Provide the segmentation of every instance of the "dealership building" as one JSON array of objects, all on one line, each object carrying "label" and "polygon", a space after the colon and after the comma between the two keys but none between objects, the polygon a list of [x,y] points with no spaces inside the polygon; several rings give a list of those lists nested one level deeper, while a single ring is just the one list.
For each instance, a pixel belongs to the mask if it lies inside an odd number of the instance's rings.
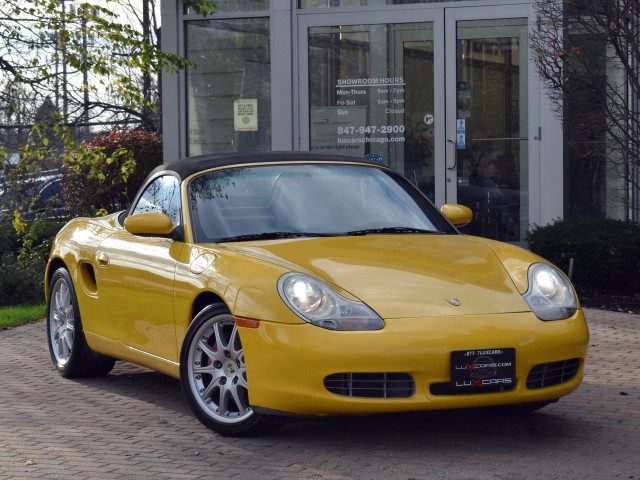
[{"label": "dealership building", "polygon": [[203,154],[240,151],[296,150],[365,157],[401,172],[437,204],[464,203],[475,211],[470,233],[509,242],[521,242],[530,226],[547,224],[559,218],[583,215],[637,220],[637,211],[626,202],[610,201],[623,191],[630,195],[624,181],[606,164],[586,168],[567,147],[566,126],[554,112],[531,58],[528,35],[536,20],[531,0],[414,1],[410,0],[217,0],[218,10],[208,18],[194,13],[179,0],[162,0],[162,49],[185,56],[196,65],[181,72],[162,74],[163,131],[166,161]]}]

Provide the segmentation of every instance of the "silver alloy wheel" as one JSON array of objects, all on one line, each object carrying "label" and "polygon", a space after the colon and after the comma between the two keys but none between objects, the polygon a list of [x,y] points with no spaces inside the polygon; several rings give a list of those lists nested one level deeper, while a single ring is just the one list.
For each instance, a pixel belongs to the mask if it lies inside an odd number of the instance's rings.
[{"label": "silver alloy wheel", "polygon": [[189,346],[188,359],[188,376],[189,386],[202,411],[217,422],[228,424],[238,423],[249,418],[253,413],[248,401],[248,390],[244,355],[237,327],[232,315],[224,314],[211,317],[198,330]]},{"label": "silver alloy wheel", "polygon": [[68,284],[63,278],[58,278],[55,283],[51,291],[51,304],[49,312],[49,332],[52,351],[59,366],[64,366],[68,361],[71,355],[74,339],[74,328],[75,320],[72,293]]}]

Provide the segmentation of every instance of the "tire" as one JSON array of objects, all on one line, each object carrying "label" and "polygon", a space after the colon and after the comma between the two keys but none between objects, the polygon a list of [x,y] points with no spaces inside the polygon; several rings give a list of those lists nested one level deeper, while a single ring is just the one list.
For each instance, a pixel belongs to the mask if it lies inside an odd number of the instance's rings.
[{"label": "tire", "polygon": [[93,352],[87,344],[83,331],[76,294],[69,272],[64,268],[58,268],[53,274],[50,284],[47,311],[47,333],[49,350],[53,364],[58,371],[63,377],[71,378],[107,375],[112,369],[115,363],[114,359]]},{"label": "tire", "polygon": [[186,333],[182,347],[180,361],[180,379],[183,393],[193,413],[206,426],[217,433],[228,436],[251,436],[265,433],[278,427],[279,423],[254,411],[250,405],[244,353],[234,318],[223,304],[214,304],[203,309],[194,319]]}]

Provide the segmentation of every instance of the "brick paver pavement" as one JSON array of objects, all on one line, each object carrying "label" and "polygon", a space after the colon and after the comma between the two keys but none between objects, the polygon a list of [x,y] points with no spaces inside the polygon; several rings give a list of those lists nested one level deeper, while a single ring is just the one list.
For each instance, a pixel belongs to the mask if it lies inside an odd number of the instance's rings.
[{"label": "brick paver pavement", "polygon": [[245,439],[223,438],[208,430],[193,417],[183,399],[177,381],[126,363],[118,363],[110,376],[98,379],[66,380],[53,371],[46,346],[45,327],[42,322],[0,332],[0,478],[91,479],[337,479],[614,479],[640,479],[640,315],[586,310],[592,337],[584,384],[575,393],[531,416],[507,416],[479,411],[437,412],[365,417],[339,417],[302,420],[291,423],[270,436]]}]

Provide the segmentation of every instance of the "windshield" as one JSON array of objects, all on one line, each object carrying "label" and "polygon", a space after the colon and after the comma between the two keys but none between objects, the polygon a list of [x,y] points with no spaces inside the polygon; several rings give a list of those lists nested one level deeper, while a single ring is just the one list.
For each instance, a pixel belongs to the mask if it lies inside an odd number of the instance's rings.
[{"label": "windshield", "polygon": [[456,233],[428,200],[402,177],[387,170],[367,166],[332,164],[285,164],[262,166],[240,167],[208,172],[194,178],[189,185],[190,208],[197,243],[308,236],[327,236],[408,233]]}]

